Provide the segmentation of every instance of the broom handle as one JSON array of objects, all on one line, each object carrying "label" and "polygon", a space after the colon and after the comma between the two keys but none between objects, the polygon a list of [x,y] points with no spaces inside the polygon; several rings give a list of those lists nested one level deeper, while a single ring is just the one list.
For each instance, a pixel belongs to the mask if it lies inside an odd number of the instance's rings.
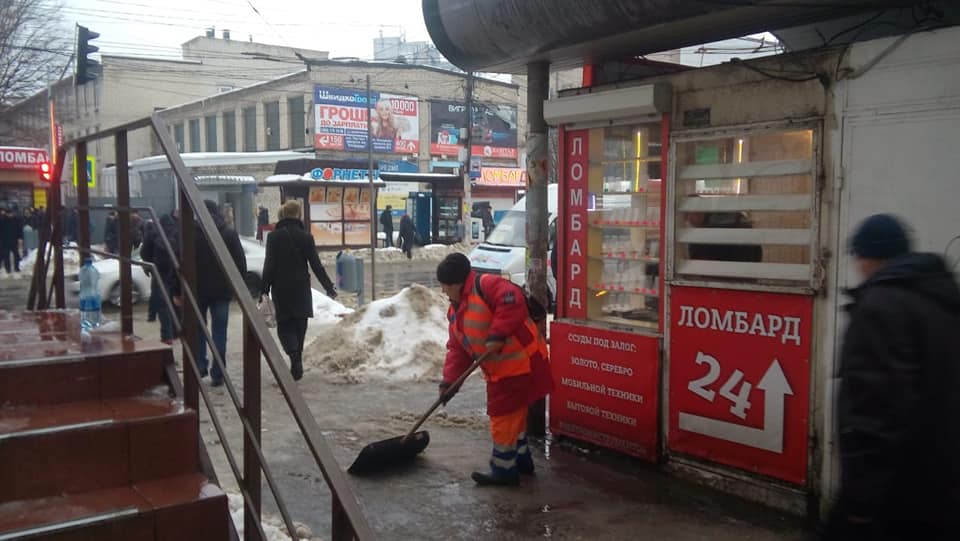
[{"label": "broom handle", "polygon": [[406,435],[403,440],[405,442],[413,435],[430,416],[444,401],[450,399],[446,396],[452,391],[459,388],[463,381],[477,369],[483,361],[485,361],[493,352],[487,351],[475,360],[471,366],[459,376],[419,419]]}]

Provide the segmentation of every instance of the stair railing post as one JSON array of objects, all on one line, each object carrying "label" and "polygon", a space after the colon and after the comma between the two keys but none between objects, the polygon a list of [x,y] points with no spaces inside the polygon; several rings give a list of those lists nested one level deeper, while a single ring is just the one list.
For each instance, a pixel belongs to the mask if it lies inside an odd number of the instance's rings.
[{"label": "stair railing post", "polygon": [[256,450],[261,443],[262,408],[261,397],[261,347],[251,327],[249,321],[245,320],[243,324],[243,401],[244,415],[249,423],[255,437],[251,438],[248,433],[244,432],[244,474],[243,485],[250,497],[252,507],[256,510],[256,514],[245,512],[244,517],[244,541],[262,541],[257,524],[261,519],[261,466]]},{"label": "stair railing post", "polygon": [[353,541],[355,538],[355,533],[350,522],[349,516],[345,512],[337,494],[331,490],[331,541]]},{"label": "stair railing post", "polygon": [[120,297],[121,323],[121,331],[124,336],[133,335],[132,294],[132,271],[130,261],[132,247],[129,174],[128,162],[127,131],[120,131],[115,134],[116,172],[117,205],[119,208],[118,224],[119,230]]},{"label": "stair railing post", "polygon": [[85,140],[77,143],[75,155],[75,164],[77,188],[78,222],[78,245],[80,249],[81,264],[86,257],[90,257],[89,251],[91,244],[90,216],[89,203],[89,194],[88,177],[86,165],[87,161],[87,144]]},{"label": "stair railing post", "polygon": [[[56,158],[50,191],[51,198],[48,202],[48,209],[52,207],[51,218],[53,222],[52,234],[54,267],[53,285],[57,308],[61,309],[65,308],[65,287],[63,257],[64,213],[65,211],[63,203],[62,186],[63,170],[65,165],[66,151],[65,147],[59,147],[56,152]],[[42,280],[46,280],[45,274]]]},{"label": "stair railing post", "polygon": [[[179,220],[180,248],[179,261],[182,278],[181,285],[181,290],[189,289],[196,296],[195,234],[194,217],[188,200],[181,187],[178,191],[179,197]],[[182,316],[181,342],[184,350],[189,349],[193,354],[193,359],[199,359],[200,352],[199,343],[199,326],[200,322],[198,316],[193,310],[187,309],[188,303],[183,301],[180,308]],[[184,367],[184,400],[187,407],[199,412],[199,383],[193,370]],[[182,357],[184,363],[190,362],[185,352]]]}]

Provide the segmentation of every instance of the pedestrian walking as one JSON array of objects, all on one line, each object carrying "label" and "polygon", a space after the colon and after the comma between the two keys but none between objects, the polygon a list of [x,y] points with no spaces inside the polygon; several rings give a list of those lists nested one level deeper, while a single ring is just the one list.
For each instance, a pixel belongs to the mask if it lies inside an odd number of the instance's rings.
[{"label": "pedestrian walking", "polygon": [[[173,261],[174,256],[178,251],[179,237],[175,218],[168,213],[159,217],[160,222],[159,226],[151,221],[146,223],[143,243],[140,252],[142,260],[154,263],[158,273],[151,275],[151,292],[149,301],[148,316],[151,311],[159,321],[161,338],[164,343],[171,344],[176,337],[172,314],[163,297],[160,285],[165,286],[169,294],[179,289],[179,282]],[[161,236],[161,231],[165,234],[174,252],[172,256],[168,251]]]},{"label": "pedestrian walking", "polygon": [[940,255],[911,252],[909,236],[898,218],[880,213],[864,220],[851,239],[851,251],[864,282],[849,293],[854,302],[848,307],[849,321],[840,358],[838,402],[838,427],[841,474],[837,502],[820,534],[829,541],[888,540],[946,541],[960,538],[960,383],[960,289]]},{"label": "pedestrian walking", "polygon": [[529,316],[523,292],[517,285],[498,276],[489,274],[477,275],[471,268],[469,259],[461,253],[452,253],[437,266],[437,278],[451,303],[448,311],[449,337],[440,390],[441,396],[449,387],[477,358],[489,351],[493,354],[480,365],[486,379],[487,405],[493,448],[489,472],[473,472],[472,479],[479,485],[518,485],[520,474],[534,474],[534,464],[526,436],[528,406],[544,397],[552,390],[552,380],[545,340]]},{"label": "pedestrian walking", "polygon": [[22,249],[21,245],[23,237],[22,227],[18,218],[12,209],[5,209],[0,210],[0,258],[6,277],[11,277],[18,278],[20,275],[20,254]]},{"label": "pedestrian walking", "polygon": [[105,221],[104,238],[104,243],[108,252],[114,254],[119,253],[119,226],[117,214],[115,211],[110,211]]},{"label": "pedestrian walking", "polygon": [[495,223],[491,209],[490,205],[488,204],[481,208],[480,215],[485,238],[489,237],[495,227]]},{"label": "pedestrian walking", "polygon": [[380,215],[379,220],[382,227],[382,230],[385,234],[385,247],[393,247],[393,227],[392,206],[388,204],[385,209]]},{"label": "pedestrian walking", "polygon": [[257,233],[256,237],[258,241],[263,242],[263,238],[264,232],[266,228],[269,224],[269,212],[267,208],[261,205],[258,209],[257,220]]},{"label": "pedestrian walking", "polygon": [[[208,240],[197,222],[195,240],[195,260],[197,283],[197,300],[201,314],[202,324],[206,324],[209,311],[210,330],[214,344],[222,359],[226,363],[227,328],[232,291],[228,283],[226,275],[215,256]],[[234,229],[227,227],[216,203],[205,199],[204,203],[212,217],[217,230],[226,246],[241,276],[245,275],[247,271],[246,260],[238,234]],[[200,336],[200,349],[198,359],[198,367],[202,377],[209,373],[211,386],[216,387],[223,385],[223,373],[215,362],[211,368],[208,360],[206,339],[201,329]],[[179,279],[176,283],[179,294]]]},{"label": "pedestrian walking", "polygon": [[306,231],[303,223],[300,203],[290,199],[281,208],[279,214],[280,219],[273,231],[268,235],[263,273],[261,302],[271,302],[267,296],[272,295],[277,323],[277,333],[279,341],[290,359],[292,378],[298,382],[303,376],[302,355],[308,319],[313,317],[313,305],[309,273],[311,269],[329,297],[336,298],[336,291],[318,256],[313,237]]},{"label": "pedestrian walking", "polygon": [[412,220],[408,214],[404,214],[401,218],[399,226],[399,235],[401,243],[401,250],[407,255],[408,259],[412,259],[412,252],[416,237],[416,231]]},{"label": "pedestrian walking", "polygon": [[66,214],[64,221],[64,235],[65,243],[77,242],[78,236],[79,213],[77,208],[73,206]]}]

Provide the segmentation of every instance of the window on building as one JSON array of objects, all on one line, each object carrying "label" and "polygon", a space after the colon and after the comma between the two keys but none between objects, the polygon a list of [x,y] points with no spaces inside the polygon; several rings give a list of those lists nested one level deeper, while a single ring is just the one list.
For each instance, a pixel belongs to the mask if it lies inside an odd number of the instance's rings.
[{"label": "window on building", "polygon": [[245,151],[252,152],[257,150],[257,113],[255,105],[244,109],[243,110],[243,123],[244,139],[243,150]]},{"label": "window on building", "polygon": [[189,122],[189,146],[190,152],[201,152],[201,136],[200,123],[199,119],[191,119]]},{"label": "window on building", "polygon": [[214,152],[218,151],[217,136],[217,116],[214,114],[205,117],[205,134],[206,152]]},{"label": "window on building", "polygon": [[290,126],[290,148],[297,148],[305,146],[305,122],[304,99],[302,95],[288,98],[289,128]]},{"label": "window on building", "polygon": [[269,102],[264,104],[267,135],[267,150],[278,150],[281,148],[280,135],[279,102]]},{"label": "window on building", "polygon": [[681,135],[676,138],[674,275],[678,278],[715,279],[773,285],[812,284],[815,243],[817,238],[814,213],[816,133],[814,129],[758,129],[739,133],[686,138]]},{"label": "window on building", "polygon": [[176,144],[178,152],[184,152],[185,148],[184,141],[184,127],[183,123],[178,123],[173,126],[173,132],[174,140]]},{"label": "window on building", "polygon": [[224,135],[224,139],[223,150],[227,152],[234,152],[237,150],[236,139],[236,116],[234,111],[226,111],[223,113]]}]

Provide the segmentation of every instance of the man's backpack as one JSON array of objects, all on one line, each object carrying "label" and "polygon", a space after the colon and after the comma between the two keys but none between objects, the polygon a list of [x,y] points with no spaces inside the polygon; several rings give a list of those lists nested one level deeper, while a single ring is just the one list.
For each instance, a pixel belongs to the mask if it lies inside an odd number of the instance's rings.
[{"label": "man's backpack", "polygon": [[[526,289],[518,287],[524,296],[530,319],[535,323],[539,323],[543,321],[547,318],[547,311],[543,305],[536,299],[530,296]],[[475,278],[474,290],[479,297],[486,303],[485,297],[481,288],[481,280],[482,274],[476,273]]]}]

